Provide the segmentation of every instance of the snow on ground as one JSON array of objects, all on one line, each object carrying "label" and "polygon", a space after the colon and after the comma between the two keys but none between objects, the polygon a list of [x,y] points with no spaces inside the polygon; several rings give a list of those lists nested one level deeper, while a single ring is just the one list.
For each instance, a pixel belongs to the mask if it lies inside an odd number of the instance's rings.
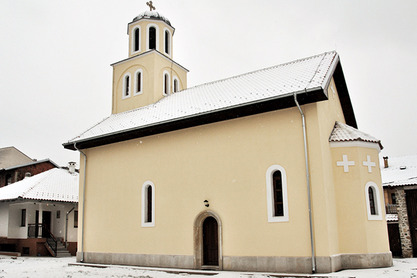
[{"label": "snow on ground", "polygon": [[417,258],[407,259],[394,259],[394,266],[389,268],[368,269],[360,270],[346,270],[329,274],[307,275],[285,275],[268,273],[228,272],[213,272],[209,275],[205,275],[201,273],[191,274],[185,272],[185,270],[178,270],[179,274],[170,273],[162,271],[152,270],[138,267],[99,265],[101,267],[94,267],[75,265],[68,265],[75,263],[75,257],[65,258],[29,257],[19,257],[15,258],[6,256],[0,256],[0,278],[18,277],[19,278],[31,277],[38,278],[59,278],[96,277],[112,277],[117,278],[121,277],[152,278],[252,278],[299,277],[325,277],[350,278],[354,277],[359,278],[417,278]]}]

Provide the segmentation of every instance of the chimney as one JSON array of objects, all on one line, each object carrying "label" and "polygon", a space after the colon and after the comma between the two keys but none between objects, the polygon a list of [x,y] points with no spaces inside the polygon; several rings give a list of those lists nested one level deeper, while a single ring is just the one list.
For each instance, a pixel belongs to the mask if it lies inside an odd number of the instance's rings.
[{"label": "chimney", "polygon": [[384,168],[388,168],[389,166],[388,160],[388,156],[384,156],[383,158],[384,162]]},{"label": "chimney", "polygon": [[75,172],[75,168],[76,162],[69,162],[68,165],[68,170],[70,174],[74,174]]}]

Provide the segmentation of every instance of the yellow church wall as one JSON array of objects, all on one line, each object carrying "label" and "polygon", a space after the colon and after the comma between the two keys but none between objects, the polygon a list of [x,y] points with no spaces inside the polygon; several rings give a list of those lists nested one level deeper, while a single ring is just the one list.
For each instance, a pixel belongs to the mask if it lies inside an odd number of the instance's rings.
[{"label": "yellow church wall", "polygon": [[[378,253],[389,252],[389,246],[385,216],[385,209],[379,163],[379,150],[369,146],[354,146],[350,147],[336,147],[332,148],[333,158],[334,164],[343,159],[343,155],[347,155],[348,161],[354,161],[355,165],[349,167],[349,172],[345,172],[342,166],[335,167],[334,171],[335,175],[336,199],[339,205],[338,210],[340,247],[341,253],[356,253],[360,252],[369,253]],[[369,220],[367,211],[366,200],[366,184],[373,181],[378,187],[379,200],[378,209],[381,213],[380,220]],[[369,174],[368,167],[363,165],[363,161],[366,161],[368,155],[376,165]]]},{"label": "yellow church wall", "polygon": [[[95,196],[86,200],[86,242],[84,252],[97,252],[193,255],[193,223],[198,214],[205,210],[203,201],[207,199],[210,203],[209,209],[217,213],[222,220],[223,238],[223,256],[310,256],[307,198],[304,170],[304,155],[300,115],[297,108],[283,110],[142,138],[86,150],[87,158],[87,196]],[[275,164],[282,165],[286,169],[288,189],[289,222],[269,223],[267,217],[265,176],[268,167]],[[141,186],[148,180],[154,182],[156,193],[155,208],[156,214],[155,227],[141,227]],[[246,209],[242,210],[242,204],[246,204]]]},{"label": "yellow church wall", "polygon": [[[334,185],[332,169],[332,158],[328,140],[336,121],[345,122],[344,117],[334,80],[332,79],[328,88],[328,100],[316,103],[315,115],[307,115],[306,119],[308,124],[308,139],[310,143],[309,152],[311,177],[312,195],[312,204],[315,236],[316,256],[325,256],[331,254],[339,254],[338,241],[339,243],[337,220]],[[316,121],[311,121],[313,116]]]},{"label": "yellow church wall", "polygon": [[[172,94],[173,88],[173,76],[177,77],[179,81],[180,90],[187,88],[187,71],[154,51],[150,53],[113,65],[113,96],[112,113],[119,113],[154,103],[164,97],[163,92],[163,75],[164,71],[168,72],[170,76],[170,91]],[[140,69],[143,71],[142,76],[143,80],[142,85],[142,93],[136,95],[134,92],[135,84],[135,72]],[[123,97],[124,92],[123,88],[124,76],[129,73],[130,75],[130,97]]]}]

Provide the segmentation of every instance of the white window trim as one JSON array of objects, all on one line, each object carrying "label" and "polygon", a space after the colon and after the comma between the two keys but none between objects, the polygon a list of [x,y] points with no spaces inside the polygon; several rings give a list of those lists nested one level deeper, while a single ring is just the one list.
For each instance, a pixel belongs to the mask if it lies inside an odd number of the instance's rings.
[{"label": "white window trim", "polygon": [[160,51],[159,48],[159,29],[158,25],[154,24],[155,23],[151,23],[147,25],[146,30],[147,30],[146,35],[146,50],[150,50],[149,45],[149,29],[150,27],[154,27],[156,30],[156,50]]},{"label": "white window trim", "polygon": [[177,83],[177,91],[178,89],[177,93],[178,92],[182,89],[180,89],[180,84],[179,80],[177,76],[173,76],[172,81],[172,92],[174,92],[174,87],[175,89],[174,83],[176,79]]},{"label": "white window trim", "polygon": [[[282,166],[278,165],[273,165],[268,168],[266,175],[266,184],[267,198],[267,202],[268,222],[288,222],[289,220],[288,202],[287,193],[287,182],[286,171]],[[284,216],[274,216],[273,183],[273,173],[276,171],[280,171],[282,176],[282,186],[283,202]]]},{"label": "white window trim", "polygon": [[[154,183],[150,181],[146,181],[142,186],[142,199],[141,218],[141,226],[144,227],[154,227],[155,225],[155,188]],[[152,221],[150,222],[145,222],[147,211],[147,197],[146,190],[149,185],[152,189]]]},{"label": "white window trim", "polygon": [[[141,51],[141,35],[142,29],[141,31],[140,25],[139,25],[132,28],[131,38],[131,54],[133,54],[137,53]],[[134,50],[135,42],[135,30],[138,29],[139,29],[139,47],[137,51]]]},{"label": "white window trim", "polygon": [[[372,182],[368,182],[365,187],[365,192],[366,204],[367,210],[368,220],[382,220],[382,212],[381,205],[380,192],[378,187],[376,183]],[[375,195],[374,197],[375,203],[376,215],[372,215],[371,213],[370,206],[369,194],[368,193],[369,187],[372,187]]]},{"label": "white window trim", "polygon": [[[170,57],[171,57],[172,49],[172,36],[171,32],[168,28],[164,28],[164,30],[163,34],[164,38],[163,53],[169,56]],[[169,38],[168,47],[168,52],[169,53],[165,52],[165,33],[167,30]]]},{"label": "white window trim", "polygon": [[[163,77],[162,79],[163,85],[162,89],[163,87],[162,93],[164,96],[168,96],[171,92],[170,88],[171,84],[171,79],[170,75],[168,71],[164,70],[163,73]],[[165,74],[169,75],[168,76],[168,81],[167,83],[169,87],[167,88],[167,92],[168,92],[166,95],[165,91]]]},{"label": "white window trim", "polygon": [[[131,74],[129,73],[125,73],[127,74],[123,75],[123,84],[122,99],[125,99],[130,97],[131,95],[131,87],[132,89],[131,82],[132,84]],[[126,87],[126,76],[129,76],[129,86],[128,95],[125,95]]]},{"label": "white window trim", "polygon": [[[134,88],[134,95],[139,95],[143,93],[143,71],[142,69],[138,69],[135,73]],[[141,80],[140,81],[141,87],[139,91],[136,89],[138,89],[137,86],[137,75],[140,71],[141,75],[141,78],[140,76]]]}]

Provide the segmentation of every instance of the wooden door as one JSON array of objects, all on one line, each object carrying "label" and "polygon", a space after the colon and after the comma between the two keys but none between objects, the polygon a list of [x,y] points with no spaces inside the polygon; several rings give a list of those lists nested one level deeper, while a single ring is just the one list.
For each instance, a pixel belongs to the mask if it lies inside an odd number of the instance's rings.
[{"label": "wooden door", "polygon": [[218,235],[218,224],[215,218],[211,217],[208,217],[204,220],[203,225],[203,265],[218,266],[219,264],[219,258]]},{"label": "wooden door", "polygon": [[51,212],[49,211],[43,211],[42,214],[42,237],[45,238],[49,237],[49,234],[51,230]]},{"label": "wooden door", "polygon": [[410,233],[412,241],[413,249],[413,254],[415,258],[417,255],[417,190],[407,190],[406,192],[406,196],[407,210],[410,229]]},{"label": "wooden door", "polygon": [[400,257],[402,256],[402,252],[400,236],[399,227],[398,223],[387,223],[388,228],[389,242],[391,252],[394,257]]}]

